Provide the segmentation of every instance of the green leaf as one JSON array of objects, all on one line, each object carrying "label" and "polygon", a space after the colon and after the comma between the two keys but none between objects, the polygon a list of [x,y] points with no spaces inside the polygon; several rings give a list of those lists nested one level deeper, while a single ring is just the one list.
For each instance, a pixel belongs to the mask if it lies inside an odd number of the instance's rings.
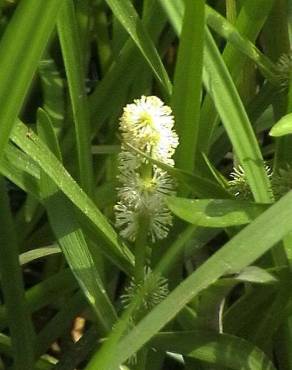
[{"label": "green leaf", "polygon": [[107,3],[112,10],[115,16],[120,22],[138,47],[146,60],[149,64],[158,80],[164,88],[167,94],[170,95],[172,88],[171,83],[157,51],[147,32],[144,27],[142,22],[138,16],[135,9],[129,0],[123,0],[123,3],[119,0],[106,0]]},{"label": "green leaf", "polygon": [[54,182],[57,186],[81,212],[84,217],[90,222],[95,231],[103,240],[99,245],[105,255],[117,265],[127,272],[131,270],[133,263],[133,259],[132,254],[125,245],[121,245],[117,235],[106,219],[91,200],[72,178],[63,166],[57,159],[54,154],[50,151],[33,131],[29,130],[24,124],[18,121],[12,133],[11,139],[27,154],[31,157]]},{"label": "green leaf", "polygon": [[78,158],[79,175],[82,188],[89,194],[93,194],[93,172],[91,151],[90,138],[91,129],[88,100],[85,89],[85,71],[83,70],[84,62],[82,58],[80,38],[73,0],[64,0],[64,4],[60,12],[57,24],[58,33],[66,72],[71,102],[73,113],[75,132],[75,136]]},{"label": "green leaf", "polygon": [[205,362],[231,369],[238,370],[244,369],[253,370],[275,370],[275,368],[265,353],[258,348],[253,344],[241,338],[225,334],[219,334],[212,332],[202,331],[181,332],[161,333],[151,340],[151,345],[158,349],[178,353],[201,360]]},{"label": "green leaf", "polygon": [[10,334],[11,336],[13,349],[14,367],[15,370],[32,370],[34,362],[34,346],[35,334],[30,314],[27,307],[27,302],[24,296],[24,284],[21,270],[18,259],[18,248],[16,234],[14,226],[7,193],[4,180],[1,175],[0,180],[0,204],[1,208],[0,217],[0,263],[1,283],[8,320]]},{"label": "green leaf", "polygon": [[289,113],[281,118],[272,128],[269,133],[269,135],[274,137],[278,137],[290,134],[292,134],[292,113]]},{"label": "green leaf", "polygon": [[174,111],[176,122],[175,127],[180,139],[180,144],[176,151],[176,163],[179,168],[192,172],[194,165],[195,155],[197,151],[197,144],[201,97],[203,61],[204,36],[205,16],[205,0],[187,0],[181,35],[175,71],[172,99],[171,104]]},{"label": "green leaf", "polygon": [[143,157],[144,157],[154,164],[166,171],[176,179],[183,184],[200,197],[212,197],[231,198],[230,194],[223,188],[214,182],[210,180],[186,171],[175,168],[164,163],[154,159],[147,155],[143,152],[138,149],[133,147],[132,145],[126,144],[126,146]]},{"label": "green leaf", "polygon": [[[119,106],[122,111],[122,107],[128,100],[128,90],[130,85],[136,78],[137,73],[139,74],[141,70],[145,69],[145,60],[136,45],[131,38],[129,38],[119,52],[112,64],[103,78],[96,87],[94,91],[89,97],[93,133],[96,133],[108,117],[111,117]],[[142,21],[151,38],[155,40],[159,38],[161,31],[161,27],[164,23],[164,17],[160,13],[156,7],[152,7],[150,12],[143,13]],[[121,30],[122,26],[118,22],[119,30],[118,37],[122,34]],[[113,24],[116,25],[117,21]]]},{"label": "green leaf", "polygon": [[235,277],[236,280],[247,282],[264,284],[268,284],[275,283],[278,279],[275,277],[269,272],[257,266],[248,266],[241,271],[240,274]]},{"label": "green leaf", "polygon": [[38,69],[42,86],[43,100],[43,107],[50,117],[54,126],[57,135],[59,136],[64,126],[65,110],[65,82],[60,73],[54,60],[47,55],[46,54],[39,63],[39,67]]},{"label": "green leaf", "polygon": [[2,175],[6,177],[20,188],[29,194],[33,195],[35,199],[39,199],[39,169],[37,165],[26,155],[21,151],[14,146],[8,143],[6,147],[4,155],[0,161],[0,171]]},{"label": "green leaf", "polygon": [[40,0],[36,2],[32,0],[21,1],[7,27],[0,43],[0,99],[1,103],[0,112],[1,131],[0,140],[0,158],[3,154],[3,151],[8,141],[9,136],[23,103],[39,61],[55,25],[57,14],[62,5],[63,1],[57,0]]},{"label": "green leaf", "polygon": [[233,81],[211,34],[208,30],[206,36],[206,42],[204,72],[204,82],[209,93],[212,97],[231,142],[238,159],[244,169],[250,187],[257,202],[268,203],[272,200],[272,195],[268,178],[265,170],[262,156],[254,133],[248,117]]},{"label": "green leaf", "polygon": [[35,249],[22,253],[19,257],[19,261],[21,265],[24,265],[29,263],[38,259],[44,258],[61,252],[60,248],[57,246],[52,246],[48,247],[44,247]]},{"label": "green leaf", "polygon": [[[98,368],[102,370],[113,370],[138,350],[162,328],[178,314],[182,308],[203,290],[223,275],[237,272],[255,261],[283,238],[286,234],[292,230],[292,192],[289,193],[272,206],[254,221],[242,230],[218,251],[214,254],[194,272],[172,291],[167,298],[157,306],[144,318],[139,323],[128,335],[123,338],[112,355],[110,363],[96,362],[94,357],[85,370],[92,370]],[[282,221],[275,223],[275,219]],[[98,360],[98,352],[96,355]]]},{"label": "green leaf", "polygon": [[278,71],[277,66],[256,47],[248,38],[243,36],[238,30],[235,26],[228,21],[218,12],[206,4],[206,20],[208,25],[220,35],[223,37],[233,46],[239,51],[249,57],[253,61],[255,62],[265,77],[269,79],[272,83],[276,84],[280,82],[278,76]]},{"label": "green leaf", "polygon": [[199,226],[223,228],[231,226],[237,226],[247,224],[252,221],[267,209],[267,205],[244,201],[222,199],[224,200],[216,199],[190,199],[174,197],[167,197],[167,203],[171,211],[180,218],[192,224]]},{"label": "green leaf", "polygon": [[[85,238],[84,234],[77,220],[73,204],[59,190],[52,180],[43,172],[41,175],[41,194],[49,217],[50,223],[56,237],[64,255],[82,290],[95,311],[103,327],[105,334],[109,331],[116,319],[115,311],[108,297],[90,250]],[[38,130],[41,136],[58,157],[60,157],[60,153],[57,140],[54,134],[53,127],[48,116],[43,110],[38,110]]]}]

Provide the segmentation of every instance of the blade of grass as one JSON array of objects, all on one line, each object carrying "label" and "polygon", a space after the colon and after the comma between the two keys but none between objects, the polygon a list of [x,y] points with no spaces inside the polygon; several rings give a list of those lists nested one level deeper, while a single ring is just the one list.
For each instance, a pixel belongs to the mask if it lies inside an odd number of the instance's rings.
[{"label": "blade of grass", "polygon": [[89,194],[93,194],[93,172],[91,150],[90,139],[91,127],[90,129],[89,108],[85,88],[85,78],[84,63],[81,52],[80,39],[73,0],[65,0],[57,20],[57,26],[62,52],[67,78],[73,114],[75,129],[75,137],[77,149],[80,183],[85,192]]},{"label": "blade of grass", "polygon": [[[91,121],[94,123],[93,130],[96,133],[104,122],[110,115],[116,107],[116,101],[126,101],[127,97],[128,87],[137,74],[137,70],[132,66],[142,66],[138,68],[145,69],[145,62],[131,38],[125,44],[106,74],[89,98],[91,113]],[[142,19],[144,26],[148,31],[150,36],[154,40],[158,38],[161,30],[161,23],[163,23],[160,13],[156,11],[156,7],[153,7]]]},{"label": "blade of grass", "polygon": [[[287,8],[288,4],[286,0],[278,0],[275,4],[269,17],[266,26],[263,31],[263,46],[266,53],[276,63],[283,54],[289,55],[290,51],[290,44],[288,30]],[[276,149],[274,161],[274,170],[276,171],[280,168],[291,162],[292,158],[292,152],[291,148],[292,142],[291,137],[287,136],[276,140]],[[283,90],[274,96],[272,104],[273,108],[275,121],[279,120],[284,114],[289,113],[288,106],[287,91]],[[288,78],[288,86],[289,84],[289,75]]]},{"label": "blade of grass", "polygon": [[[109,331],[116,319],[116,313],[108,297],[105,289],[82,230],[79,225],[75,215],[75,210],[71,202],[59,191],[57,187],[45,173],[41,173],[41,194],[49,217],[50,223],[65,257],[80,286],[96,314],[103,327],[105,334]],[[60,160],[60,152],[57,139],[50,121],[44,111],[38,110],[38,131],[41,137],[48,146],[56,155]]]},{"label": "blade of grass", "polygon": [[135,9],[132,4],[129,0],[125,0],[122,2],[118,0],[106,0],[107,3],[113,12],[113,13],[123,26],[135,43],[152,69],[156,77],[164,89],[167,95],[170,96],[171,94],[172,86],[166,71],[164,67],[157,51],[142,22],[138,16]]},{"label": "blade of grass", "polygon": [[201,96],[202,73],[203,67],[204,28],[205,26],[205,0],[200,0],[196,1],[186,0],[186,9],[183,22],[177,59],[174,77],[173,91],[171,103],[176,121],[176,130],[180,139],[180,143],[176,151],[176,164],[178,168],[192,172],[194,165],[195,155],[197,151],[197,143]]},{"label": "blade of grass", "polygon": [[205,199],[190,199],[174,197],[169,197],[166,201],[169,208],[175,215],[192,224],[205,227],[214,227],[225,228],[225,227],[248,224],[261,214],[261,213],[267,209],[267,205],[259,204],[251,202],[235,200]]},{"label": "blade of grass", "polygon": [[179,353],[216,365],[220,365],[226,368],[238,370],[245,368],[251,370],[275,370],[274,366],[265,353],[258,348],[253,344],[241,338],[225,334],[219,334],[211,332],[199,331],[193,331],[191,332],[179,332],[163,333],[159,334],[152,339],[151,344],[155,347],[161,350]]},{"label": "blade of grass", "polygon": [[156,165],[166,171],[190,190],[200,197],[212,197],[216,198],[222,196],[222,198],[230,198],[230,194],[223,188],[216,183],[210,180],[186,171],[181,170],[170,166],[166,164],[152,158],[144,153],[138,149],[135,148],[131,145],[127,144],[125,145],[132,150]]},{"label": "blade of grass", "polygon": [[[243,4],[235,24],[238,31],[241,35],[247,38],[254,43],[265,22],[269,13],[273,7],[274,0],[260,0],[256,1],[252,0],[246,0]],[[219,121],[215,106],[211,100],[210,96],[206,96],[202,108],[200,130],[199,135],[200,151],[208,154],[210,147],[213,135]],[[242,56],[240,51],[228,43],[223,53],[223,58],[230,73],[235,82],[237,82],[238,78],[245,63],[246,58]]]},{"label": "blade of grass", "polygon": [[208,25],[221,36],[240,52],[246,55],[250,59],[255,62],[265,77],[275,84],[279,83],[278,73],[278,69],[276,65],[264,54],[246,37],[245,37],[239,32],[235,26],[230,23],[219,13],[209,6],[206,5],[206,20]]},{"label": "blade of grass", "polygon": [[32,370],[34,363],[34,355],[35,335],[31,318],[27,306],[24,294],[24,285],[21,271],[18,259],[18,249],[16,237],[16,233],[14,229],[12,217],[9,204],[9,200],[6,192],[4,180],[1,175],[0,180],[0,206],[1,210],[0,215],[0,258],[1,286],[4,295],[5,307],[7,312],[10,334],[11,334],[13,351],[14,365],[14,370]]},{"label": "blade of grass", "polygon": [[63,80],[55,62],[49,55],[45,55],[43,59],[39,63],[39,68],[38,68],[42,85],[43,100],[44,102],[43,107],[50,117],[51,119],[57,134],[59,136],[63,128],[65,115],[65,84]]},{"label": "blade of grass", "polygon": [[123,270],[129,273],[133,264],[133,259],[132,254],[125,245],[121,245],[117,235],[106,219],[91,200],[82,190],[73,179],[54,155],[35,134],[22,123],[19,120],[12,133],[11,139],[27,154],[31,157],[54,182],[57,186],[81,212],[86,219],[91,222],[94,229],[103,240],[99,245],[105,255]]},{"label": "blade of grass", "polygon": [[[272,7],[274,0],[261,0],[256,2],[253,0],[248,0],[244,2],[236,23],[236,27],[238,31],[242,36],[247,38],[252,42],[255,40],[263,25]],[[210,96],[206,96],[201,111],[201,115],[198,140],[199,151],[208,154],[213,136],[214,130],[218,122],[218,115]],[[184,2],[181,0],[174,0],[170,2],[166,0],[160,0],[160,4],[164,9],[177,35],[179,36],[181,32],[184,9]],[[240,73],[240,71],[245,60],[240,54],[240,51],[228,44],[224,52],[223,56],[227,66],[231,72],[231,75],[237,77]],[[200,161],[196,164],[197,170],[201,169]],[[208,7],[205,13],[208,14]],[[197,158],[201,158],[198,154]]]},{"label": "blade of grass", "polygon": [[5,150],[5,153],[3,157],[0,161],[0,171],[2,175],[6,177],[15,184],[21,189],[28,193],[32,195],[37,199],[39,199],[39,190],[38,177],[37,172],[39,172],[35,167],[32,162],[28,160],[26,163],[22,162],[23,159],[28,159],[19,151],[14,148],[8,144]]},{"label": "blade of grass", "polygon": [[44,258],[61,252],[60,248],[57,246],[52,246],[48,247],[43,247],[32,250],[22,253],[19,257],[19,259],[20,265],[24,265],[29,263],[38,259]]},{"label": "blade of grass", "polygon": [[1,133],[0,138],[0,158],[2,157],[4,148],[7,144],[10,133],[20,110],[38,64],[39,60],[53,30],[58,12],[63,2],[59,0],[41,0],[36,2],[33,0],[25,0],[20,2],[0,42],[0,101],[2,102],[0,110]]},{"label": "blade of grass", "polygon": [[250,187],[257,202],[268,203],[272,201],[272,195],[268,178],[264,166],[263,160],[256,138],[241,100],[230,75],[210,32],[207,29],[205,46],[204,82],[209,93],[212,97],[225,128],[235,151],[238,159],[244,169]]},{"label": "blade of grass", "polygon": [[[85,370],[92,370],[97,368],[101,370],[113,370],[143,346],[147,342],[163,327],[179,313],[182,308],[200,292],[214,282],[223,275],[233,273],[242,269],[252,263],[283,238],[286,234],[292,230],[292,192],[290,192],[276,203],[249,225],[242,230],[187,278],[176,288],[170,293],[168,297],[152,310],[129,334],[125,336],[117,346],[111,356],[110,362],[105,363],[99,356],[97,352]],[[276,223],[275,218],[282,221]]]}]

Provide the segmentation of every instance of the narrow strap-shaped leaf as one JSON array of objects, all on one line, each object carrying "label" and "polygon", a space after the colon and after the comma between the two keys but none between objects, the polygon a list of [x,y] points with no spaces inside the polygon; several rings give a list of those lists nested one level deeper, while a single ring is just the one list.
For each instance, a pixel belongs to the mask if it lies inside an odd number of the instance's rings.
[{"label": "narrow strap-shaped leaf", "polygon": [[225,128],[238,158],[245,171],[247,179],[256,201],[264,203],[271,202],[272,198],[269,181],[264,166],[263,160],[256,138],[241,100],[231,77],[209,30],[206,31],[204,74],[204,82],[209,93],[212,97]]},{"label": "narrow strap-shaped leaf", "polygon": [[119,0],[106,0],[107,4],[109,5],[112,10],[114,14],[129,34],[140,50],[152,69],[156,77],[163,87],[168,95],[170,95],[172,88],[171,83],[157,51],[147,32],[144,27],[142,22],[138,16],[135,9],[129,0],[123,0],[122,2]]},{"label": "narrow strap-shaped leaf", "polygon": [[64,0],[40,0],[36,2],[35,0],[22,0],[18,6],[0,42],[0,99],[1,103],[0,112],[0,158],[3,154],[3,150],[7,143],[11,131],[20,110],[33,77],[34,72],[36,68],[42,53],[45,48],[56,21],[56,16]]},{"label": "narrow strap-shaped leaf", "polygon": [[27,264],[38,259],[44,258],[55,254],[61,253],[61,251],[59,247],[55,245],[55,246],[37,248],[23,253],[19,256],[19,261],[21,265]]},{"label": "narrow strap-shaped leaf", "polygon": [[186,9],[184,17],[175,72],[172,99],[172,106],[176,121],[176,130],[179,136],[180,144],[176,151],[176,164],[178,168],[192,172],[193,170],[195,155],[197,151],[197,143],[199,123],[203,61],[204,34],[205,20],[205,0],[188,0],[186,3]]},{"label": "narrow strap-shaped leaf", "polygon": [[[247,38],[254,43],[263,26],[272,7],[275,0],[245,0],[243,3],[235,24],[237,29],[241,35]],[[218,123],[218,112],[216,112],[217,107],[215,107],[210,96],[206,96],[202,105],[200,130],[199,135],[200,151],[205,152],[207,155],[211,145],[212,138]],[[238,77],[246,61],[246,57],[242,55],[240,50],[236,48],[230,43],[228,43],[223,53],[223,58],[230,73],[235,82],[237,82]]]},{"label": "narrow strap-shaped leaf", "polygon": [[18,259],[18,249],[15,231],[13,227],[13,223],[7,194],[3,177],[1,175],[0,180],[0,261],[1,285],[4,295],[5,306],[7,313],[10,333],[11,335],[15,370],[32,370],[34,362],[34,345],[35,335],[30,315],[28,311],[26,300],[24,294],[24,287],[21,270]]},{"label": "narrow strap-shaped leaf", "polygon": [[63,128],[64,123],[65,111],[65,82],[53,58],[46,54],[39,63],[39,67],[38,69],[42,86],[43,100],[43,107],[50,117],[56,131],[57,135],[59,135]]},{"label": "narrow strap-shaped leaf", "polygon": [[93,227],[102,238],[99,246],[106,256],[125,271],[129,272],[133,263],[133,259],[132,254],[127,247],[119,242],[117,235],[106,219],[87,195],[82,190],[50,150],[44,144],[37,135],[30,130],[22,123],[18,121],[12,133],[11,138],[21,149],[31,157],[54,182],[59,188],[81,212],[86,219],[91,221]]},{"label": "narrow strap-shaped leaf", "polygon": [[[246,266],[252,263],[283,238],[286,234],[292,230],[292,192],[290,192],[266,211],[254,221],[240,232],[211,257],[169,294],[169,296],[157,306],[125,337],[121,341],[117,346],[115,352],[111,357],[111,362],[101,367],[99,362],[95,362],[95,356],[86,368],[86,370],[92,370],[97,368],[101,370],[115,370],[119,364],[123,363],[128,358],[138,350],[147,342],[163,327],[178,314],[183,307],[200,292],[214,282],[224,274],[229,274],[241,270]],[[275,223],[275,219],[279,220],[280,222]],[[99,357],[97,352],[96,356]]]},{"label": "narrow strap-shaped leaf", "polygon": [[[85,295],[96,313],[98,318],[102,325],[105,333],[110,330],[116,318],[115,311],[108,297],[100,276],[82,230],[76,218],[74,206],[64,195],[46,174],[42,172],[41,177],[41,194],[46,207],[51,225],[60,246],[71,269],[78,281]],[[44,111],[39,110],[38,115],[38,130],[42,138],[47,142],[49,147],[60,157],[58,143],[48,116]]]},{"label": "narrow strap-shaped leaf", "polygon": [[213,29],[220,35],[226,39],[231,45],[254,61],[262,72],[265,77],[275,84],[279,83],[277,66],[264,54],[246,37],[241,34],[234,25],[229,22],[218,12],[211,7],[206,5],[206,21],[209,26]]},{"label": "narrow strap-shaped leaf", "polygon": [[75,129],[75,135],[78,158],[79,174],[82,187],[88,194],[92,194],[93,190],[93,172],[91,151],[90,138],[90,121],[88,100],[85,89],[85,71],[83,71],[84,63],[82,59],[80,40],[73,0],[65,0],[58,18],[57,27],[65,66],[73,114]]},{"label": "narrow strap-shaped leaf", "polygon": [[159,167],[166,171],[190,190],[200,197],[213,197],[215,198],[219,197],[226,198],[230,198],[230,194],[223,188],[216,183],[211,180],[202,177],[187,171],[181,170],[168,165],[164,163],[154,159],[144,153],[138,149],[129,144],[126,144],[129,148],[143,157],[147,158],[150,162],[155,164]]},{"label": "narrow strap-shaped leaf", "polygon": [[252,221],[267,209],[267,205],[244,201],[223,199],[225,200],[215,199],[190,199],[175,197],[169,197],[167,200],[167,204],[172,212],[182,219],[194,225],[206,227],[215,227],[222,228],[232,226],[237,226],[247,224]]},{"label": "narrow strap-shaped leaf", "polygon": [[200,331],[184,332],[160,333],[151,340],[151,345],[161,350],[176,352],[191,357],[216,365],[220,365],[226,368],[237,370],[245,369],[252,370],[275,370],[275,367],[265,353],[258,348],[253,344],[241,338],[225,334],[218,334],[214,332]]}]

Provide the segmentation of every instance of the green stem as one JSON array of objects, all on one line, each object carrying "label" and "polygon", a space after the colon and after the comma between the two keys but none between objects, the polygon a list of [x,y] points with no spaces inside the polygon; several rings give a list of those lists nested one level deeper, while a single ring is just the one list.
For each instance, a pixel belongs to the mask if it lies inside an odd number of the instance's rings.
[{"label": "green stem", "polygon": [[236,2],[235,0],[226,0],[226,15],[227,19],[230,23],[235,24],[237,15]]},{"label": "green stem", "polygon": [[135,248],[135,279],[137,284],[144,281],[145,268],[145,264],[147,249],[147,237],[149,226],[149,220],[148,220],[146,215],[140,215],[139,220],[138,234],[136,239]]}]

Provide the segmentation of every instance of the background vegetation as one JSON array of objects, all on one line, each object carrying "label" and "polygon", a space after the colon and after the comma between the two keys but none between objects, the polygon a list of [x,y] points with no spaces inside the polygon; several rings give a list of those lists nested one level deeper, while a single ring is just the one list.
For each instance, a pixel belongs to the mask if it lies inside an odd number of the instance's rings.
[{"label": "background vegetation", "polygon": [[[292,2],[287,0],[0,0],[0,272],[1,276],[0,335],[0,368],[20,370],[44,369],[131,370],[211,369],[292,370],[292,308],[291,304],[292,218],[292,145],[291,22]],[[177,181],[177,196],[166,201],[176,219],[167,239],[155,243],[148,251],[149,269],[144,282],[135,287],[132,280],[137,254],[132,244],[121,238],[115,228],[113,208],[117,200],[117,155],[120,150],[118,123],[124,105],[143,95],[158,95],[174,112],[176,130],[180,139],[173,168],[158,162]]]}]

